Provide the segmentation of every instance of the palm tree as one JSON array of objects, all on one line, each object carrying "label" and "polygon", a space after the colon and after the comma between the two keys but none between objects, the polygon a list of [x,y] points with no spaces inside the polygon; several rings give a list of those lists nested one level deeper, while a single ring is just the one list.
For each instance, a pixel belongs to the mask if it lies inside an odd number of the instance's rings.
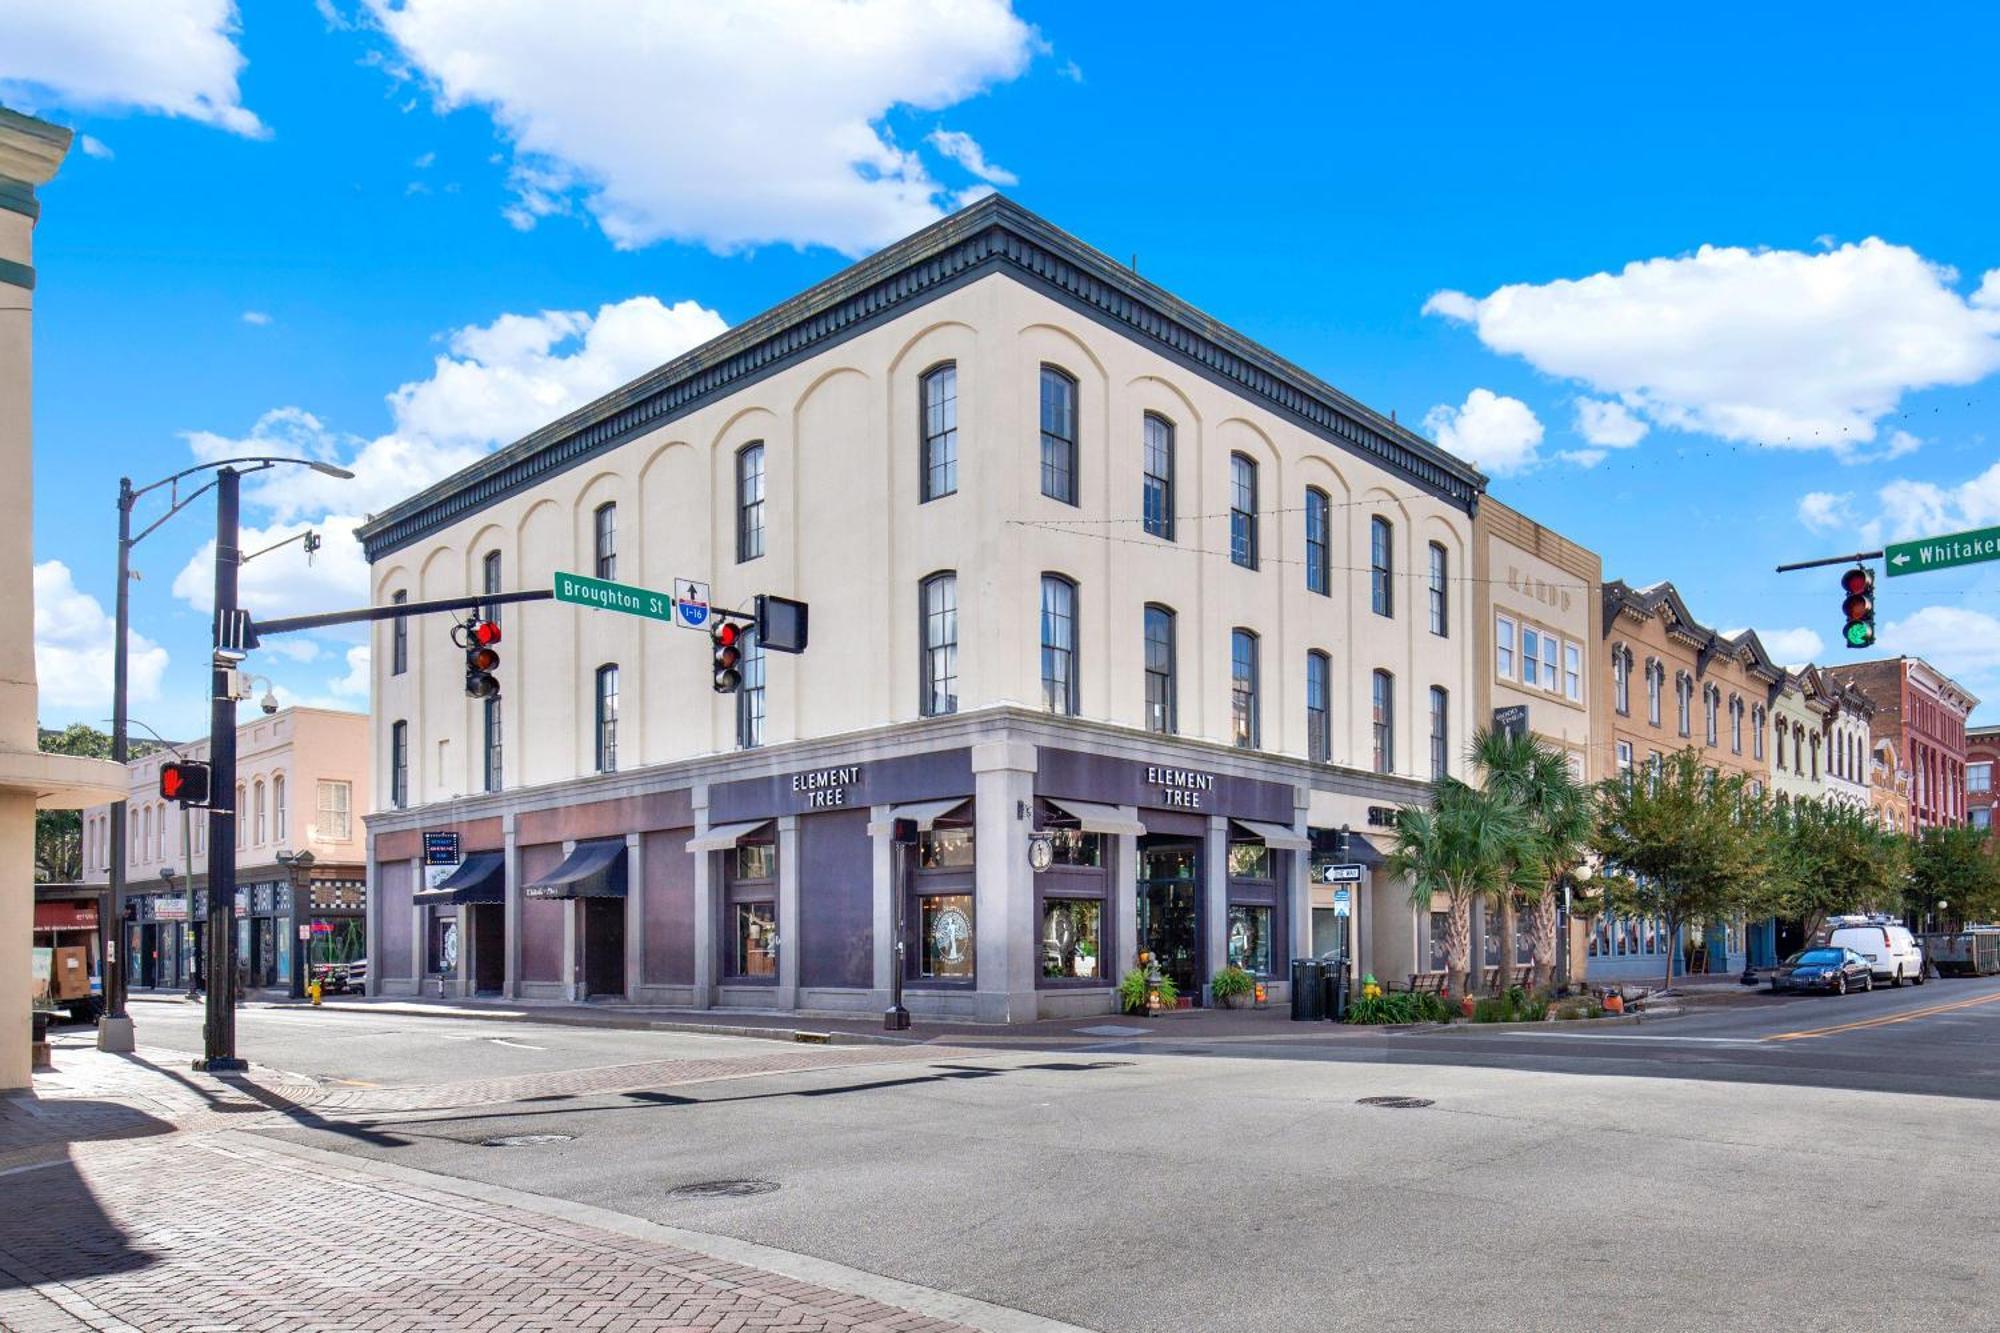
[{"label": "palm tree", "polygon": [[1430,807],[1405,807],[1398,812],[1394,845],[1386,860],[1389,873],[1409,879],[1413,905],[1428,913],[1437,894],[1447,899],[1446,967],[1450,992],[1465,995],[1470,951],[1470,903],[1479,895],[1502,891],[1511,881],[1528,848],[1528,831],[1517,806],[1500,796],[1451,778],[1436,783]]},{"label": "palm tree", "polygon": [[[1530,906],[1535,974],[1528,979],[1531,987],[1552,985],[1557,949],[1559,886],[1584,861],[1594,824],[1593,790],[1571,771],[1567,754],[1532,735],[1482,729],[1475,734],[1470,755],[1486,789],[1518,806],[1533,846],[1533,864],[1520,864],[1514,877]],[[1502,895],[1501,989],[1512,981],[1516,900],[1513,891]]]}]

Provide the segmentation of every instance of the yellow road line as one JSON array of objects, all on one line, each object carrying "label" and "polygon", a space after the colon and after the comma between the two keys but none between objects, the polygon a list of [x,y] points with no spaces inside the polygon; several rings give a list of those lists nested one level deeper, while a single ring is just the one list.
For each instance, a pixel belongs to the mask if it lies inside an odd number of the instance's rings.
[{"label": "yellow road line", "polygon": [[1785,1041],[1833,1035],[1854,1031],[1892,1025],[1999,1001],[2000,992],[1844,1024],[1774,1035],[1765,1039],[1771,1041]]}]

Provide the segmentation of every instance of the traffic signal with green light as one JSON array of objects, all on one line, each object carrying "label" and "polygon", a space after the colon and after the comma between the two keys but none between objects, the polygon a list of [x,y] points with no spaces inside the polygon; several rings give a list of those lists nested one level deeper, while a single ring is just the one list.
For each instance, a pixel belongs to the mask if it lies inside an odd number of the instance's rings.
[{"label": "traffic signal with green light", "polygon": [[1873,646],[1876,640],[1875,621],[1875,575],[1867,566],[1858,566],[1845,572],[1842,577],[1844,626],[1843,641],[1849,649],[1863,649]]}]

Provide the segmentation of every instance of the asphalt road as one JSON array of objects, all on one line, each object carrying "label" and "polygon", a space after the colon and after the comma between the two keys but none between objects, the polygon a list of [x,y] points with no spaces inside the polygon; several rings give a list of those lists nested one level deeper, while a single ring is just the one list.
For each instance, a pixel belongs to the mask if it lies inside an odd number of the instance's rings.
[{"label": "asphalt road", "polygon": [[[361,1136],[332,1127],[279,1130],[285,1138],[725,1234],[1108,1330],[1185,1330],[1238,1326],[1485,1329],[1755,1327],[1993,1328],[2000,1319],[2000,1197],[1989,1185],[2000,1144],[2000,981],[1744,1006],[1645,1026],[1566,1035],[1483,1033],[1234,1042],[1215,1055],[1162,1043],[1140,1051],[984,1051],[918,1063],[757,1076],[628,1095],[569,1096],[438,1113],[371,1115]],[[755,1053],[748,1039],[392,1016],[246,1010],[242,1046],[257,1060],[371,1083],[494,1074],[660,1058],[671,1052]],[[676,1187],[737,1178],[776,1185],[750,1197],[684,1198]],[[532,1147],[483,1147],[487,1138],[524,1134],[571,1136]],[[1360,1104],[1378,1095],[1428,1099],[1409,1110]],[[158,1041],[169,1021],[139,1012],[143,1038]]]}]

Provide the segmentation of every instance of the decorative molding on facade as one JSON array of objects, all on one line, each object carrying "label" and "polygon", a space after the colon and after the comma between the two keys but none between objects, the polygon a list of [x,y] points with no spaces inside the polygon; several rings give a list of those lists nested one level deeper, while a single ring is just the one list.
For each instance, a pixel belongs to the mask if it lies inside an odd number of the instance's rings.
[{"label": "decorative molding on facade", "polygon": [[1036,290],[1294,422],[1335,447],[1384,467],[1470,514],[1476,509],[1486,481],[1476,469],[1199,311],[1008,199],[994,194],[938,222],[364,522],[357,534],[371,563],[553,475],[982,277],[999,273]]}]

